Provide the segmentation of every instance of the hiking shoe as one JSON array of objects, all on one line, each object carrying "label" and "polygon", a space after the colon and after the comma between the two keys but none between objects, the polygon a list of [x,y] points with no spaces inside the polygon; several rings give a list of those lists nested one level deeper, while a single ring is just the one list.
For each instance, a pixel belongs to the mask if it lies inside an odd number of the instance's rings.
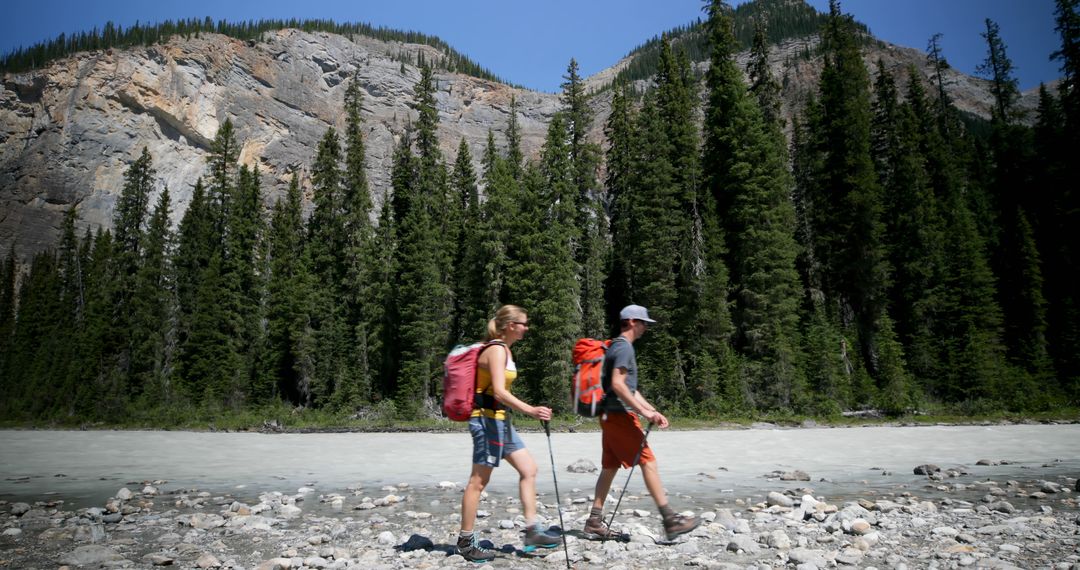
[{"label": "hiking shoe", "polygon": [[495,558],[495,554],[491,551],[480,546],[476,535],[469,537],[463,537],[459,536],[457,544],[456,553],[460,555],[468,561],[476,563],[484,563],[489,562]]},{"label": "hiking shoe", "polygon": [[547,531],[540,531],[537,526],[532,526],[527,528],[524,540],[524,546],[523,550],[530,553],[538,548],[556,548],[561,542],[559,537]]},{"label": "hiking shoe", "polygon": [[691,516],[685,516],[677,514],[664,519],[663,524],[667,539],[670,541],[681,535],[689,532],[697,528],[701,522],[697,517]]},{"label": "hiking shoe", "polygon": [[582,532],[582,536],[589,540],[621,540],[622,534],[611,530],[605,522],[601,518],[589,517]]}]

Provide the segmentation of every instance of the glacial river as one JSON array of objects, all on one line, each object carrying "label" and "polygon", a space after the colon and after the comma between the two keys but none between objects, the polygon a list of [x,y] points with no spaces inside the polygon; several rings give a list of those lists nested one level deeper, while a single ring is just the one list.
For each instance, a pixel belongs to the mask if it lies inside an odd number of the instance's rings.
[{"label": "glacial river", "polygon": [[[471,443],[467,433],[352,433],[283,434],[156,431],[52,431],[0,430],[0,500],[63,500],[70,506],[99,505],[124,485],[138,492],[144,482],[159,480],[161,490],[197,489],[243,496],[274,490],[292,494],[301,486],[312,486],[320,493],[340,492],[357,485],[379,497],[383,486],[406,483],[415,491],[432,488],[442,481],[465,482],[470,468]],[[910,489],[919,494],[934,494],[925,477],[913,475],[913,467],[930,462],[944,468],[963,466],[970,474],[955,481],[969,484],[982,479],[1030,481],[1080,475],[1080,424],[828,428],[768,428],[689,431],[653,431],[649,440],[659,461],[662,480],[671,493],[693,496],[696,502],[724,502],[735,497],[759,497],[772,490],[804,486],[829,497]],[[582,458],[600,463],[600,433],[553,433],[550,442],[541,430],[521,434],[539,467],[539,491],[552,492],[551,453],[555,459],[559,487],[565,496],[589,494],[596,475],[567,472],[566,466]],[[507,464],[494,474],[489,492],[516,494],[516,478]],[[810,474],[810,482],[768,481],[766,473],[797,470]],[[994,466],[976,466],[981,458],[1006,463]],[[635,474],[630,491],[641,491],[641,479]],[[626,475],[618,476],[616,486],[622,486]]]}]

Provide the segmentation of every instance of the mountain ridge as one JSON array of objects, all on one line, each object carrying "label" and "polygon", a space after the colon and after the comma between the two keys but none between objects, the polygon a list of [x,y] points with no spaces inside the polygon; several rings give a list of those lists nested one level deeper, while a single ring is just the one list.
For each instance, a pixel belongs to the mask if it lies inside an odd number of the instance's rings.
[{"label": "mountain ridge", "polygon": [[[0,248],[13,247],[22,258],[54,245],[64,213],[71,205],[78,205],[81,231],[110,226],[125,167],[147,146],[158,174],[158,191],[167,186],[174,199],[173,222],[178,222],[190,200],[192,184],[205,173],[205,152],[219,124],[232,119],[242,145],[240,162],[261,169],[266,206],[282,193],[292,170],[305,171],[327,126],[343,127],[342,100],[347,80],[355,76],[363,89],[367,170],[377,205],[388,192],[392,149],[415,116],[410,104],[419,68],[396,57],[403,50],[436,62],[444,53],[432,45],[389,42],[360,35],[348,37],[325,32],[284,29],[265,33],[260,41],[243,40],[216,34],[172,38],[161,44],[84,52],[52,61],[42,69],[3,75],[0,96]],[[476,157],[481,157],[489,128],[502,147],[512,98],[517,100],[523,151],[528,158],[538,155],[549,119],[561,108],[560,97],[454,72],[438,71],[439,141],[445,157],[450,161],[463,137]],[[788,40],[769,49],[774,73],[784,87],[784,112],[789,118],[816,84],[821,62],[798,55],[815,46],[816,36]],[[959,109],[977,116],[989,116],[990,97],[984,81],[949,69],[945,84]],[[604,88],[635,60],[632,54],[585,80],[586,87],[594,93],[591,138],[600,143],[611,100]],[[928,76],[925,55],[919,51],[873,40],[863,51],[868,66],[881,57],[891,71],[913,64]],[[1029,91],[1020,107],[1034,108],[1034,97]],[[647,78],[633,83],[640,90],[648,86]],[[745,51],[737,56],[743,65],[750,55]],[[304,202],[310,207],[310,184]]]}]

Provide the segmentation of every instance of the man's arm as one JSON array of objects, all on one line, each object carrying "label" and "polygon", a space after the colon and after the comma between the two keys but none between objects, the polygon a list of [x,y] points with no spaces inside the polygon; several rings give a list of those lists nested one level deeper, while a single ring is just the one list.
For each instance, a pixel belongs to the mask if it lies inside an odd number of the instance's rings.
[{"label": "man's arm", "polygon": [[666,428],[670,425],[666,417],[659,413],[654,406],[646,400],[640,391],[631,391],[626,384],[627,368],[617,367],[612,370],[612,390],[624,403],[631,405],[643,416],[649,421],[657,425],[662,428]]}]

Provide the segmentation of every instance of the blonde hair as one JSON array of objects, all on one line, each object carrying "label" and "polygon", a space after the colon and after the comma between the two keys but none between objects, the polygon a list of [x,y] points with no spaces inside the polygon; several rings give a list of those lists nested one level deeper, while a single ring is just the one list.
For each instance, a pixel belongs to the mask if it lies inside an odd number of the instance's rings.
[{"label": "blonde hair", "polygon": [[487,324],[486,339],[488,341],[501,338],[507,326],[512,322],[526,320],[526,311],[517,305],[502,305],[496,312],[495,317],[489,320]]}]

